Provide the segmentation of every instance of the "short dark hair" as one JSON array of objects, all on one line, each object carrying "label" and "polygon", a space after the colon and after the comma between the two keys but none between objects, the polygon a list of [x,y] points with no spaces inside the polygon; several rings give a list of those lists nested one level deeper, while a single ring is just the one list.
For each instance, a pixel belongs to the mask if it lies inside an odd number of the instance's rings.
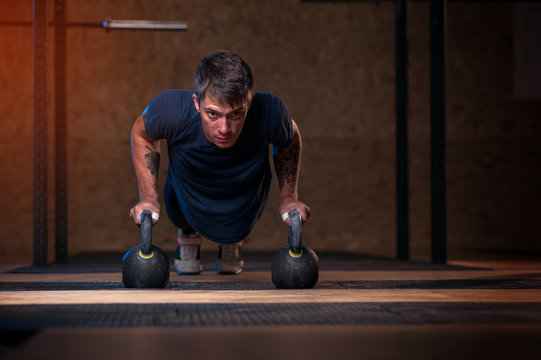
[{"label": "short dark hair", "polygon": [[202,59],[196,71],[194,83],[197,97],[199,101],[209,94],[218,101],[222,101],[232,106],[235,106],[243,102],[253,91],[253,78],[251,70],[248,64],[238,55],[229,51],[218,51]]}]

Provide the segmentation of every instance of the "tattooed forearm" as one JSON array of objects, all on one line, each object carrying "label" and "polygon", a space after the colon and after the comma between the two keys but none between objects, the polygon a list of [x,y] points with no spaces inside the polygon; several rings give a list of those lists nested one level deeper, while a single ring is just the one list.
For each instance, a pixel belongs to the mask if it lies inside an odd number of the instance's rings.
[{"label": "tattooed forearm", "polygon": [[285,183],[287,184],[295,182],[297,170],[297,168],[290,168],[286,166],[283,166],[278,169],[277,168],[277,173],[279,184],[283,184]]},{"label": "tattooed forearm", "polygon": [[146,147],[150,152],[145,154],[144,156],[146,160],[146,165],[147,169],[149,169],[150,172],[157,180],[158,176],[160,157],[160,153],[157,151],[152,150],[150,147],[146,146]]},{"label": "tattooed forearm", "polygon": [[277,175],[279,185],[288,184],[296,184],[298,171],[300,150],[300,144],[298,141],[294,141],[288,148],[282,149],[278,149],[277,153],[274,157],[275,170]]}]

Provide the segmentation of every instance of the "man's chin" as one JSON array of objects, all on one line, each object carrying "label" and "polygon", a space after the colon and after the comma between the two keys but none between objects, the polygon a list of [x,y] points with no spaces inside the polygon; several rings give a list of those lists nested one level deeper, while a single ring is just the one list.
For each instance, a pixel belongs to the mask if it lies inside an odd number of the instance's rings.
[{"label": "man's chin", "polygon": [[227,149],[232,147],[235,143],[234,141],[214,141],[214,144],[218,147],[223,149]]}]

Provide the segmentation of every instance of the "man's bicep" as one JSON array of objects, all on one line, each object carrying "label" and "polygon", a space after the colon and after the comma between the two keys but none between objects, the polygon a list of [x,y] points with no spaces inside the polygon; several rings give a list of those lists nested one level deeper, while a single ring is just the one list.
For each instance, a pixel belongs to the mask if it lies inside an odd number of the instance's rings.
[{"label": "man's bicep", "polygon": [[132,131],[132,136],[134,137],[138,137],[150,142],[154,141],[149,135],[147,132],[146,127],[146,114],[144,113],[138,117],[135,122]]}]

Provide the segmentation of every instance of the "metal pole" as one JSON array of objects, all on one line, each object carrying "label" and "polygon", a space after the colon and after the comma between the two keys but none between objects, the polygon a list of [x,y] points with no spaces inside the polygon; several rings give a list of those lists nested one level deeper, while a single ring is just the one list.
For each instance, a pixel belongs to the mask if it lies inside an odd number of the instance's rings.
[{"label": "metal pole", "polygon": [[445,18],[446,0],[432,0],[430,4],[430,76],[431,98],[430,114],[431,122],[431,226],[432,263],[446,263],[447,259],[446,248],[446,180],[445,163],[446,159],[445,124]]},{"label": "metal pole", "polygon": [[55,0],[54,11],[55,20],[54,23],[54,43],[55,67],[54,71],[55,79],[55,168],[55,257],[57,263],[67,263],[67,195],[66,146],[66,83],[65,79],[66,65],[66,34],[65,11],[65,0]]},{"label": "metal pole", "polygon": [[400,260],[409,260],[409,227],[408,160],[408,55],[407,32],[407,0],[396,0],[395,5],[396,22],[395,33],[396,73],[396,103],[395,107],[396,115],[396,172],[397,180],[396,184],[397,200],[397,258]]},{"label": "metal pole", "polygon": [[187,22],[175,21],[161,21],[139,20],[113,20],[109,18],[103,21],[102,26],[106,29],[121,29],[154,30],[187,30],[188,26]]},{"label": "metal pole", "polygon": [[47,200],[47,123],[46,90],[46,31],[47,27],[46,16],[46,0],[34,0],[33,5],[33,61],[34,83],[34,259],[33,261],[34,265],[47,265],[47,237],[48,233]]}]

